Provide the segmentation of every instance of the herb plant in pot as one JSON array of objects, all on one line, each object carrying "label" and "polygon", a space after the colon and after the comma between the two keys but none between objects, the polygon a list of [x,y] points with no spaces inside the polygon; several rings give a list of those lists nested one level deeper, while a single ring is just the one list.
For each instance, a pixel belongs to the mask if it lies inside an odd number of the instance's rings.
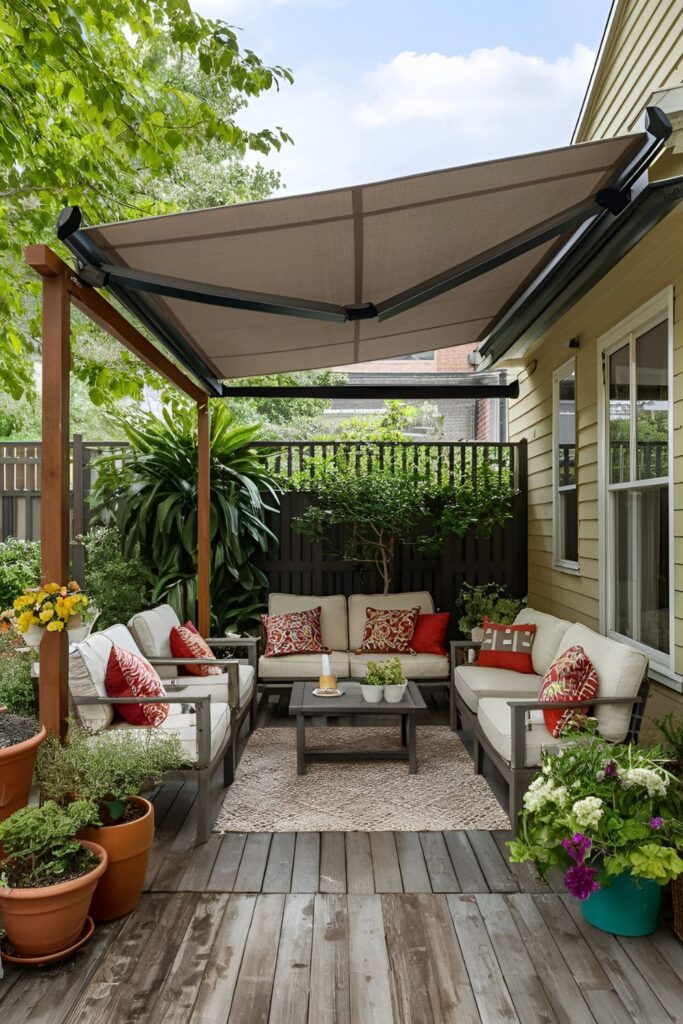
[{"label": "herb plant in pot", "polygon": [[382,687],[384,699],[389,703],[399,703],[403,697],[407,685],[407,681],[402,669],[400,659],[396,657],[380,662],[369,661],[365,683],[372,681],[373,690]]},{"label": "herb plant in pot", "polygon": [[97,843],[106,849],[109,860],[107,869],[99,882],[92,901],[91,914],[98,921],[111,920],[125,915],[134,909],[142,891],[154,834],[154,808],[150,801],[139,795],[143,789],[160,781],[166,772],[178,769],[186,761],[180,739],[175,734],[158,732],[144,727],[107,731],[91,736],[78,724],[71,722],[66,744],[62,746],[56,739],[50,737],[41,751],[38,764],[38,776],[43,797],[67,807],[74,800],[91,800],[97,808],[97,818],[82,834],[84,839]]},{"label": "herb plant in pot", "polygon": [[681,788],[677,779],[666,769],[667,759],[661,747],[641,748],[633,744],[610,745],[596,737],[584,739],[575,739],[556,754],[543,753],[541,772],[536,776],[524,797],[518,837],[510,844],[511,861],[535,861],[542,875],[555,866],[565,870],[565,887],[579,900],[585,920],[599,929],[618,935],[634,936],[651,934],[658,926],[661,887],[683,873],[683,861],[678,853],[683,839]]},{"label": "herb plant in pot", "polygon": [[107,865],[107,853],[100,845],[77,838],[80,831],[97,820],[97,807],[89,801],[77,801],[63,809],[50,800],[40,807],[21,808],[0,824],[0,844],[4,851],[4,858],[0,864],[0,912],[10,945],[19,957],[35,959],[55,958],[75,948],[82,937],[93,892]]},{"label": "herb plant in pot", "polygon": [[365,701],[369,703],[380,703],[384,695],[384,679],[378,663],[370,661],[368,664],[365,677],[361,680],[360,685],[361,693]]}]

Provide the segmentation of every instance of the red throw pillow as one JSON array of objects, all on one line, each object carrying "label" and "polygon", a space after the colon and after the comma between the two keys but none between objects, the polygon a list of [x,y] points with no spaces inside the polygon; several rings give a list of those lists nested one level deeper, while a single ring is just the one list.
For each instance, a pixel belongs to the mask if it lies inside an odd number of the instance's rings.
[{"label": "red throw pillow", "polygon": [[[190,621],[181,626],[172,628],[170,634],[170,646],[173,657],[180,658],[209,658],[215,660],[215,655]],[[184,670],[194,675],[201,676],[221,675],[221,670],[220,666],[196,665],[187,664],[178,667],[178,674],[182,675]]]},{"label": "red throw pillow", "polygon": [[[152,666],[140,655],[135,654],[113,645],[109,657],[105,677],[105,687],[108,697],[166,697],[166,692],[158,675]],[[161,703],[123,704],[115,706],[120,715],[132,725],[151,726],[160,726],[167,717],[169,710],[169,704]]]},{"label": "red throw pillow", "polygon": [[356,650],[356,654],[369,653],[393,653],[416,654],[412,644],[420,608],[402,609],[375,609],[368,607],[366,611],[366,622],[361,646]]},{"label": "red throw pillow", "polygon": [[[593,664],[581,645],[575,645],[559,655],[548,669],[543,679],[539,694],[539,701],[572,701],[595,698],[598,690],[598,676]],[[586,721],[588,710],[588,705],[563,711],[558,709],[544,710],[543,714],[547,729],[554,738],[559,738],[568,726],[579,727]]]},{"label": "red throw pillow", "polygon": [[303,653],[322,653],[328,651],[322,645],[320,618],[321,607],[276,615],[262,615],[261,619],[267,634],[265,657],[271,657]]},{"label": "red throw pillow", "polygon": [[413,650],[417,653],[433,654],[443,656],[447,655],[445,640],[450,618],[450,612],[426,614],[419,613],[412,642]]},{"label": "red throw pillow", "polygon": [[533,674],[534,670],[531,655],[536,629],[536,624],[507,625],[491,623],[485,618],[483,623],[484,635],[479,655],[475,664],[484,667],[492,667],[506,669],[525,674]]}]

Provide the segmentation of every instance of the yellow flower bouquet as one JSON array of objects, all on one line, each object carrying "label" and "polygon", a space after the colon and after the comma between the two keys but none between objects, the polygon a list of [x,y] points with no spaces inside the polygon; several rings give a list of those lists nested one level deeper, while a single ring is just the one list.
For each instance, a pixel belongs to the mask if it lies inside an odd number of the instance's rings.
[{"label": "yellow flower bouquet", "polygon": [[24,589],[23,593],[14,600],[13,605],[15,616],[14,623],[17,630],[26,636],[32,628],[45,629],[50,632],[57,632],[67,628],[70,621],[85,612],[89,603],[87,595],[81,591],[80,585],[72,580],[66,587],[56,583],[49,583],[36,587]]}]

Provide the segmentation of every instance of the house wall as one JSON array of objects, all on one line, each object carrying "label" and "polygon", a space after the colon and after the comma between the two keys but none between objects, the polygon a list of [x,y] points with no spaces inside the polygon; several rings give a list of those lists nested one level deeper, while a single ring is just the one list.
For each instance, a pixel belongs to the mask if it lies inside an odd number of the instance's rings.
[{"label": "house wall", "polygon": [[614,136],[633,131],[654,90],[683,83],[683,0],[619,0],[613,21],[575,138],[577,142]]},{"label": "house wall", "polygon": [[[527,367],[536,359],[537,365],[530,377],[524,369],[519,376],[520,396],[509,408],[509,435],[511,441],[528,440],[529,541],[528,548],[529,605],[600,629],[598,489],[598,387],[599,375],[598,338],[669,285],[674,287],[674,463],[675,669],[683,675],[683,300],[683,213],[678,209],[665,219],[524,355]],[[579,541],[579,574],[569,574],[553,567],[552,445],[552,373],[572,355],[576,356]],[[659,715],[673,709],[683,715],[683,697],[667,687],[655,683],[647,715]],[[570,352],[566,341],[578,335],[581,348]]]}]

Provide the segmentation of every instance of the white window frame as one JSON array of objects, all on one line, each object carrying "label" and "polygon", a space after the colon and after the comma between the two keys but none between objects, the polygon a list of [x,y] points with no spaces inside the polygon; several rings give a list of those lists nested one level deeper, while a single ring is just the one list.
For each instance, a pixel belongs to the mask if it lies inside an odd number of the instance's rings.
[{"label": "white window frame", "polygon": [[[670,285],[598,338],[598,462],[600,629],[604,635],[623,641],[646,654],[650,662],[650,676],[680,691],[682,679],[674,671],[675,637],[675,594],[673,440],[674,402],[673,317],[674,290]],[[614,530],[610,527],[612,512],[609,496],[612,490],[633,488],[635,481],[631,480],[626,484],[610,484],[608,478],[609,471],[608,388],[607,368],[610,355],[663,320],[667,322],[668,346],[668,385],[669,407],[667,476],[638,482],[642,487],[668,485],[669,547],[669,652],[665,653],[622,635],[611,627],[615,606],[612,568],[614,564]],[[631,361],[631,396],[635,385],[635,363]],[[632,437],[631,451],[633,459],[634,446]]]},{"label": "white window frame", "polygon": [[561,487],[558,460],[558,451],[560,434],[559,427],[559,417],[560,409],[559,390],[560,382],[574,372],[575,386],[575,481],[574,486],[577,493],[577,520],[578,518],[578,445],[577,389],[576,358],[572,357],[554,371],[552,385],[552,409],[553,419],[552,442],[552,486],[553,508],[553,563],[555,569],[576,575],[580,573],[579,560],[574,561],[561,557],[562,543],[562,532],[560,528],[562,518],[560,496]]}]

